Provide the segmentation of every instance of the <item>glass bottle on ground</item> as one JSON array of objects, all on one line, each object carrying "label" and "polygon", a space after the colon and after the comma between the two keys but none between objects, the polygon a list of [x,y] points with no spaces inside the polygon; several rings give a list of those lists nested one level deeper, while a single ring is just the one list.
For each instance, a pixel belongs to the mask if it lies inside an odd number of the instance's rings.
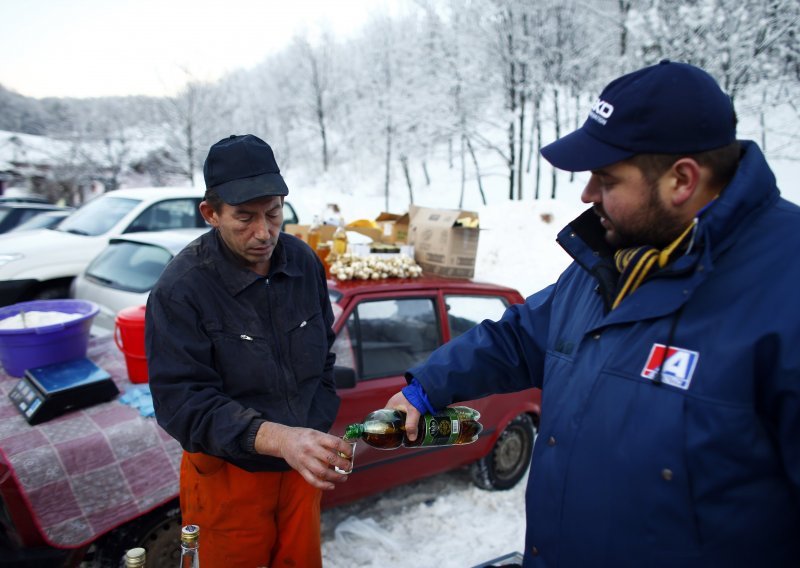
[{"label": "glass bottle on ground", "polygon": [[181,553],[180,568],[199,568],[199,527],[196,525],[185,525],[181,531]]},{"label": "glass bottle on ground", "polygon": [[144,568],[146,561],[146,552],[144,548],[138,547],[127,550],[125,556],[125,568]]}]

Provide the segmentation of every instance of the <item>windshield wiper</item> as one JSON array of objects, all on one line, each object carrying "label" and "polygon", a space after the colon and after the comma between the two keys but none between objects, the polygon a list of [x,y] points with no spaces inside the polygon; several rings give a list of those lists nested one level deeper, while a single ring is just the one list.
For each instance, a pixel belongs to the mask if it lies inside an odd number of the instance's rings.
[{"label": "windshield wiper", "polygon": [[86,276],[88,279],[99,282],[99,283],[107,285],[112,285],[117,283],[114,280],[87,273]]},{"label": "windshield wiper", "polygon": [[90,233],[86,231],[80,229],[76,229],[70,228],[71,229],[66,229],[65,233],[66,232],[79,235],[88,236],[90,235]]}]

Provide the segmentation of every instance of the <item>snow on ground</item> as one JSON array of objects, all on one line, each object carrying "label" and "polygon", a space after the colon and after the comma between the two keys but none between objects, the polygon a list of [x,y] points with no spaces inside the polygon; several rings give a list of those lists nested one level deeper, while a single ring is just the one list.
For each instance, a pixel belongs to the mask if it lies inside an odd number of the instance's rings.
[{"label": "snow on ground", "polygon": [[473,485],[467,470],[463,469],[434,477],[391,490],[380,496],[365,499],[323,512],[323,565],[328,568],[407,566],[412,567],[470,567],[513,551],[522,551],[524,544],[524,491],[527,477],[511,490],[491,492],[482,490]]}]

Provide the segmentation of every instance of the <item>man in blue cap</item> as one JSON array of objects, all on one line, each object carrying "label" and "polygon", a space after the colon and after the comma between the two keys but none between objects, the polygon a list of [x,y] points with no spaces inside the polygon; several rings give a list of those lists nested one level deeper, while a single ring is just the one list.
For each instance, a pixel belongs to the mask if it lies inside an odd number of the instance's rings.
[{"label": "man in blue cap", "polygon": [[333,318],[324,269],[315,253],[297,238],[281,232],[284,196],[289,193],[269,145],[254,135],[227,137],[212,146],[204,165],[206,193],[199,210],[213,229],[190,244],[170,262],[148,298],[146,318],[146,341],[149,377],[158,422],[185,449],[181,465],[180,498],[183,523],[200,525],[200,564],[207,566],[321,566],[320,511],[321,490],[332,489],[347,478],[331,468],[349,469],[350,446],[327,433],[340,406],[333,379]]},{"label": "man in blue cap", "polygon": [[774,177],[755,143],[737,140],[733,104],[708,73],[691,65],[665,61],[615,79],[599,96],[582,128],[541,149],[544,157],[561,170],[592,172],[581,199],[592,206],[558,234],[558,241],[574,260],[557,282],[507,310],[498,322],[485,322],[434,352],[426,362],[408,370],[409,385],[386,404],[407,411],[408,436],[413,438],[419,413],[495,393],[542,387],[542,415],[528,483],[524,567],[711,566],[797,566],[800,553],[800,302],[795,298],[800,275],[800,208],[781,198]]}]

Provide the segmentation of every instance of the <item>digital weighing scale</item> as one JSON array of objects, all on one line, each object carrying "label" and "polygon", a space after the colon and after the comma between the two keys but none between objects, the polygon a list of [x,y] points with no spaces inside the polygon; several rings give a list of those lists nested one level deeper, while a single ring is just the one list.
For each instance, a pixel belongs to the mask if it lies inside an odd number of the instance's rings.
[{"label": "digital weighing scale", "polygon": [[88,357],[75,360],[28,369],[9,394],[10,400],[32,426],[59,416],[68,411],[86,407],[109,400],[118,395],[119,391],[108,372],[95,365]]}]

